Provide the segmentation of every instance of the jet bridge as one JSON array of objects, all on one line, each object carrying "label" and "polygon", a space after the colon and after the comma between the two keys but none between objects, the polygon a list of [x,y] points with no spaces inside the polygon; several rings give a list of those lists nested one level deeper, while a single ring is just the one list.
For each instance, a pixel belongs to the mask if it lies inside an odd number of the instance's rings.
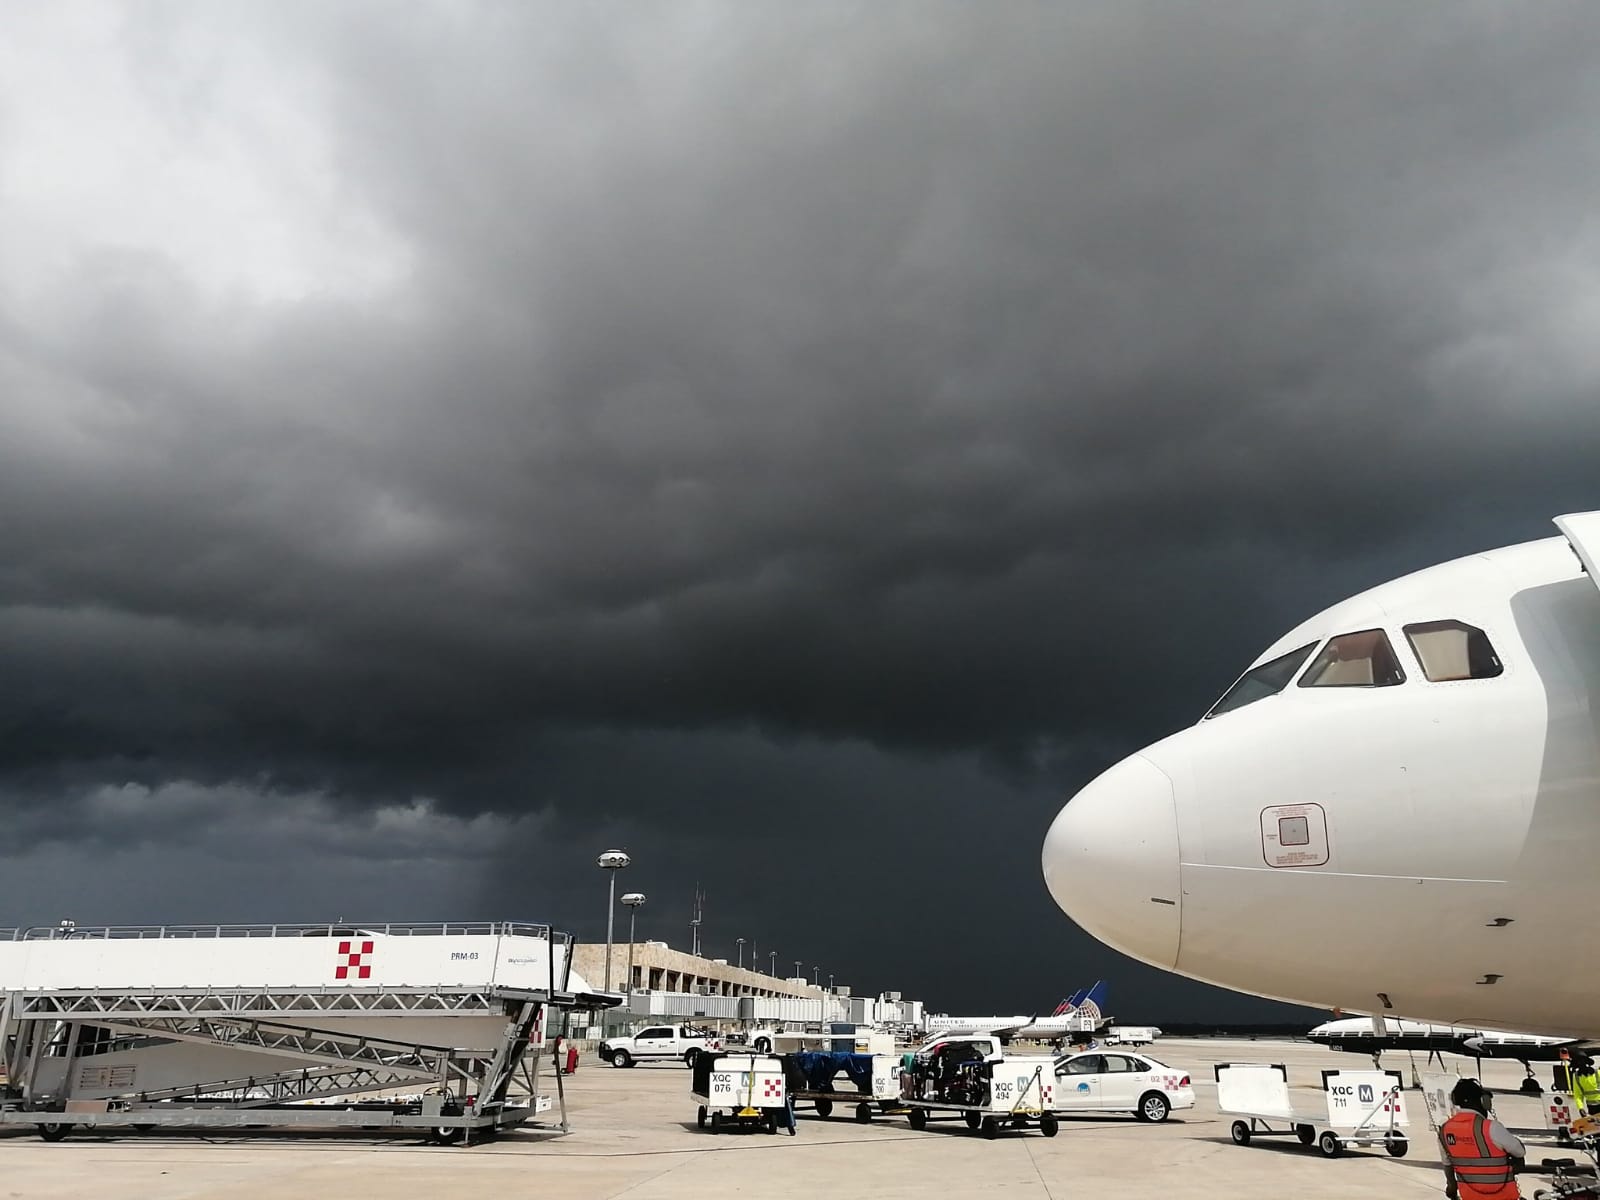
[{"label": "jet bridge", "polygon": [[510,922],[390,924],[79,927],[69,922],[57,927],[0,931],[0,1038],[7,1081],[0,1095],[0,1125],[34,1125],[48,1141],[85,1126],[173,1127],[354,1127],[416,1133],[440,1142],[479,1139],[550,1110],[550,1099],[539,1094],[541,1051],[552,1017],[575,1010],[615,1006],[621,997],[593,992],[571,969],[573,937],[541,925]]}]

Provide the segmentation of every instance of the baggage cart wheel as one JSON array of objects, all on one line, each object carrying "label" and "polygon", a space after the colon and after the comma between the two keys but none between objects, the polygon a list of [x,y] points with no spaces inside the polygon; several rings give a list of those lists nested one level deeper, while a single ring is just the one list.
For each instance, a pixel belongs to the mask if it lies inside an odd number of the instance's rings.
[{"label": "baggage cart wheel", "polygon": [[824,1098],[818,1098],[815,1102],[815,1109],[818,1115],[823,1118],[829,1118],[833,1109],[833,1104],[831,1100]]},{"label": "baggage cart wheel", "polygon": [[763,1114],[762,1123],[765,1127],[766,1131],[769,1135],[776,1135],[778,1131],[777,1119],[776,1114],[773,1110],[768,1110]]},{"label": "baggage cart wheel", "polygon": [[723,1114],[719,1111],[711,1113],[710,1120],[710,1130],[713,1135],[721,1133],[723,1122]]},{"label": "baggage cart wheel", "polygon": [[872,1119],[873,1115],[872,1109],[870,1104],[863,1102],[858,1104],[855,1110],[855,1120],[859,1123],[870,1123]]},{"label": "baggage cart wheel", "polygon": [[1385,1149],[1390,1156],[1397,1158],[1405,1157],[1409,1148],[1408,1139],[1403,1135],[1391,1133],[1385,1137]]},{"label": "baggage cart wheel", "polygon": [[453,1144],[461,1139],[464,1131],[461,1127],[435,1127],[431,1132],[433,1140],[440,1145],[449,1145]]},{"label": "baggage cart wheel", "polygon": [[1047,1138],[1052,1138],[1056,1136],[1059,1130],[1059,1119],[1055,1113],[1045,1112],[1039,1117],[1039,1127],[1042,1134]]},{"label": "baggage cart wheel", "polygon": [[1318,1139],[1317,1146],[1325,1156],[1332,1158],[1340,1156],[1344,1150],[1344,1145],[1339,1136],[1331,1131],[1325,1131]]},{"label": "baggage cart wheel", "polygon": [[39,1123],[36,1128],[42,1140],[51,1143],[59,1142],[67,1136],[71,1128],[70,1123],[50,1122],[48,1123]]},{"label": "baggage cart wheel", "polygon": [[697,1107],[697,1128],[704,1129],[707,1123],[708,1114],[705,1106],[703,1105]]},{"label": "baggage cart wheel", "polygon": [[983,1136],[988,1139],[993,1139],[997,1138],[1000,1131],[1000,1125],[998,1120],[992,1116],[987,1116],[982,1119],[981,1127]]},{"label": "baggage cart wheel", "polygon": [[613,1053],[611,1061],[614,1068],[627,1068],[633,1066],[633,1059],[627,1050],[618,1050]]},{"label": "baggage cart wheel", "polygon": [[1164,1095],[1154,1092],[1146,1094],[1141,1100],[1139,1109],[1136,1115],[1140,1120],[1151,1123],[1159,1123],[1166,1120],[1170,1112],[1170,1105]]},{"label": "baggage cart wheel", "polygon": [[962,1115],[965,1123],[969,1129],[977,1130],[981,1122],[980,1114],[973,1112],[964,1112]]},{"label": "baggage cart wheel", "polygon": [[1231,1124],[1230,1134],[1235,1145],[1246,1146],[1250,1144],[1252,1132],[1248,1122],[1237,1120]]},{"label": "baggage cart wheel", "polygon": [[919,1107],[911,1107],[908,1112],[908,1121],[912,1129],[918,1131],[925,1129],[927,1122],[927,1111]]},{"label": "baggage cart wheel", "polygon": [[1300,1144],[1308,1146],[1313,1144],[1316,1140],[1316,1133],[1313,1126],[1304,1124],[1300,1124],[1295,1127],[1295,1134]]}]

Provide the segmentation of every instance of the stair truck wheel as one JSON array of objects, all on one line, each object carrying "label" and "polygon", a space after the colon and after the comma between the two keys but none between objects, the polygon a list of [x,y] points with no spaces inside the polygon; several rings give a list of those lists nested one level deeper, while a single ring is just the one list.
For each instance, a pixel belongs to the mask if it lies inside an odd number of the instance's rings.
[{"label": "stair truck wheel", "polygon": [[1385,1137],[1385,1149],[1390,1156],[1397,1158],[1405,1157],[1409,1148],[1408,1140],[1403,1134],[1391,1133]]}]

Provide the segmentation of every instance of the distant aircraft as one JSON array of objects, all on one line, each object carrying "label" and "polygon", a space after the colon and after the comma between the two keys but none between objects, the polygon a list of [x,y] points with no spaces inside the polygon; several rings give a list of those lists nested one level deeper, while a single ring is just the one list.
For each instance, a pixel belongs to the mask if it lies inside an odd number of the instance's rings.
[{"label": "distant aircraft", "polygon": [[1393,580],[1329,608],[1271,645],[1197,723],[1114,765],[1068,803],[1050,828],[1042,853],[1045,880],[1058,904],[1088,932],[1135,958],[1187,976],[1253,994],[1355,1013],[1401,1014],[1485,1031],[1514,1028],[1553,1038],[1600,1039],[1600,962],[1589,950],[1588,899],[1600,877],[1600,511],[1555,518],[1562,536],[1488,551]]},{"label": "distant aircraft", "polygon": [[1048,1017],[1041,1017],[1036,1014],[1004,1016],[958,1016],[934,1015],[927,1018],[927,1033],[943,1035],[990,1034],[1007,1043],[1014,1038],[1048,1041],[1065,1041],[1091,1037],[1109,1022],[1102,1009],[1107,988],[1103,981],[1098,981],[1089,988],[1083,989],[1062,1000]]},{"label": "distant aircraft", "polygon": [[1381,1030],[1373,1017],[1342,1018],[1322,1024],[1309,1031],[1306,1038],[1336,1051],[1375,1055],[1385,1050],[1426,1051],[1431,1057],[1449,1053],[1468,1057],[1510,1059],[1525,1063],[1559,1061],[1563,1050],[1579,1046],[1580,1040],[1497,1030],[1384,1018]]}]

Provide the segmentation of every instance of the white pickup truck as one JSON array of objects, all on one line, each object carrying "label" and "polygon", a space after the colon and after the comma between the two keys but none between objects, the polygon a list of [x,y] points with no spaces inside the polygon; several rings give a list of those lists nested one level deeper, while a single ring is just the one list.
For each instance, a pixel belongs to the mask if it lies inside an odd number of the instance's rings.
[{"label": "white pickup truck", "polygon": [[631,1035],[618,1035],[602,1040],[598,1048],[599,1057],[619,1068],[632,1067],[636,1062],[678,1059],[691,1068],[699,1053],[722,1050],[722,1039],[690,1026],[659,1025],[646,1027]]}]

